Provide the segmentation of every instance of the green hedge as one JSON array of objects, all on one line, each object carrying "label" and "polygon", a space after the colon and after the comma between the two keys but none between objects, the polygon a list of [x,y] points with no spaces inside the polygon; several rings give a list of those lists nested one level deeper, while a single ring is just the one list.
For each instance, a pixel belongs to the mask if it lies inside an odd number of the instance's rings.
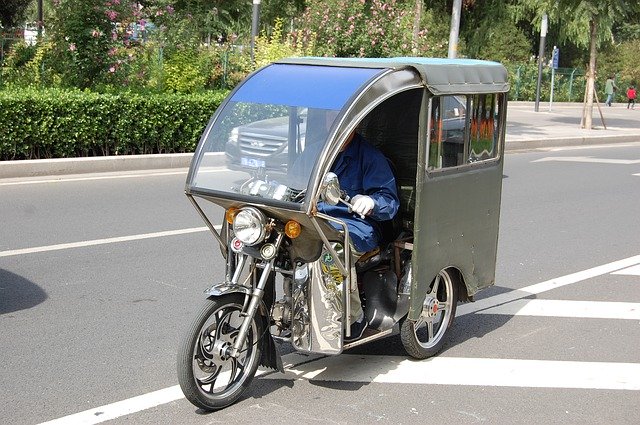
[{"label": "green hedge", "polygon": [[200,136],[209,119],[226,95],[227,91],[220,91],[189,95],[157,94],[144,95],[138,94],[101,94],[89,92],[49,89],[39,90],[0,91],[0,160],[112,155],[190,152],[194,151]]}]

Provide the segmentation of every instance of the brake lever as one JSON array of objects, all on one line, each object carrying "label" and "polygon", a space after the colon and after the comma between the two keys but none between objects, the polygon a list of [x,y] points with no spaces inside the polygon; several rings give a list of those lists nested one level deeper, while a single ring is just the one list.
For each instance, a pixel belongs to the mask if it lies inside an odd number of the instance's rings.
[{"label": "brake lever", "polygon": [[[346,205],[348,208],[348,210],[351,214],[353,211],[353,205],[347,200],[340,198],[339,201]],[[357,213],[362,219],[365,219],[365,215]],[[347,198],[348,199],[349,199],[348,195]]]}]

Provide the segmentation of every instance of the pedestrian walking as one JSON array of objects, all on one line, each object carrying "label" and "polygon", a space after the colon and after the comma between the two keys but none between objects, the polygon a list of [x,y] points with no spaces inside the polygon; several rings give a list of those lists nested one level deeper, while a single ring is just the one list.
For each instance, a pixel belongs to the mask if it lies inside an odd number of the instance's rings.
[{"label": "pedestrian walking", "polygon": [[627,108],[628,110],[630,105],[633,110],[635,106],[636,93],[636,90],[632,84],[627,90],[626,95],[627,93],[628,105],[627,103]]},{"label": "pedestrian walking", "polygon": [[611,106],[612,104],[613,99],[615,90],[617,90],[617,87],[614,80],[614,76],[612,75],[607,78],[605,85],[605,95],[607,95],[607,98],[605,103],[607,106]]}]

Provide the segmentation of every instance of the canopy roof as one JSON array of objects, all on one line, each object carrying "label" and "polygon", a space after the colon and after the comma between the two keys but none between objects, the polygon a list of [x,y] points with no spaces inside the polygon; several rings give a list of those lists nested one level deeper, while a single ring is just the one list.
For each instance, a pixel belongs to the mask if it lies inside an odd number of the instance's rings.
[{"label": "canopy roof", "polygon": [[408,57],[384,58],[335,58],[305,57],[303,58],[289,58],[281,60],[275,63],[325,66],[334,67],[382,68],[398,70],[409,68],[415,69],[420,75],[424,83],[434,95],[484,93],[508,92],[509,88],[507,71],[500,63],[488,61],[465,59],[451,59]]}]

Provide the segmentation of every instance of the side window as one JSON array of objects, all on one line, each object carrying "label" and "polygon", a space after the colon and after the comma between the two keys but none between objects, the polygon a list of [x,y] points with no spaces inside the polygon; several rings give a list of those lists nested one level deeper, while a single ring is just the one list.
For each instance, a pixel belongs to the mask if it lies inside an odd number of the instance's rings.
[{"label": "side window", "polygon": [[471,106],[470,141],[469,155],[468,160],[472,162],[494,158],[497,156],[498,136],[497,125],[498,121],[497,114],[498,112],[497,95],[493,94],[471,95]]},{"label": "side window", "polygon": [[460,166],[497,157],[500,132],[498,128],[498,109],[500,102],[500,94],[477,94],[466,96],[459,95],[451,96],[436,96],[431,98],[431,104],[429,122],[429,148],[428,171]]},{"label": "side window", "polygon": [[429,158],[428,165],[428,169],[436,169],[452,167],[465,164],[465,136],[467,116],[467,96],[439,96],[432,98],[431,103]]}]

